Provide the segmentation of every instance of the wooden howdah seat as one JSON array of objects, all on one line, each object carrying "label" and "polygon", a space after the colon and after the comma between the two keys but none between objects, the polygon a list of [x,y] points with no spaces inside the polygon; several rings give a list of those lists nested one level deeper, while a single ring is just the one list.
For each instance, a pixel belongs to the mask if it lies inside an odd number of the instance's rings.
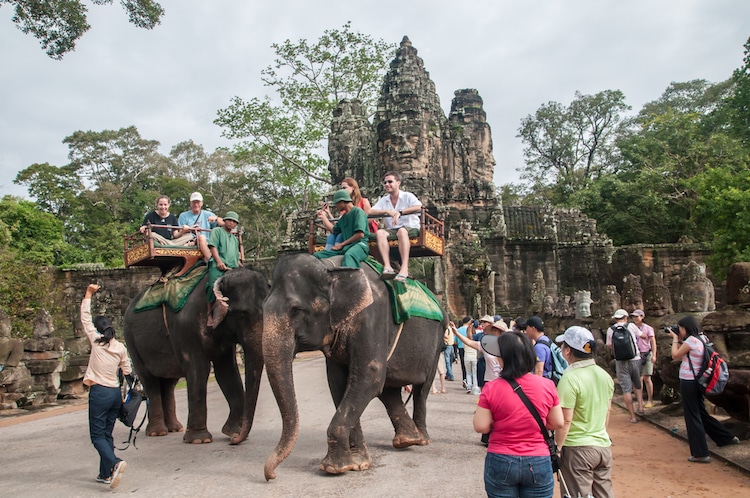
[{"label": "wooden howdah seat", "polygon": [[203,256],[197,245],[184,246],[160,245],[151,237],[152,228],[176,228],[172,226],[154,225],[148,223],[143,233],[139,232],[124,236],[124,261],[126,267],[137,266],[146,266],[159,267],[163,275],[172,268],[179,266],[182,270],[175,276],[180,276],[195,265]]},{"label": "wooden howdah seat", "polygon": [[[444,223],[423,210],[420,215],[420,228],[419,235],[410,239],[410,258],[433,256],[444,256],[445,243],[444,234]],[[312,254],[324,249],[327,232],[319,220],[315,218],[310,220],[309,227],[308,252]],[[375,233],[368,233],[368,241],[371,255],[382,262],[376,241]],[[392,261],[399,259],[397,238],[394,234],[388,237]],[[367,218],[383,218],[380,216],[370,216]]]}]

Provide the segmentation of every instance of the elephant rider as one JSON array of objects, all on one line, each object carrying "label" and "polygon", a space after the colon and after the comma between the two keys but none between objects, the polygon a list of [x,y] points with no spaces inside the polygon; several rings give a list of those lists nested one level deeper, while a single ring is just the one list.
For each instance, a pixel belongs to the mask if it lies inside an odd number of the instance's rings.
[{"label": "elephant rider", "polygon": [[351,268],[359,268],[361,262],[365,260],[369,254],[369,247],[365,235],[368,231],[367,215],[361,208],[355,207],[348,191],[343,188],[334,194],[333,201],[340,214],[340,218],[333,227],[333,235],[341,234],[344,241],[334,244],[330,250],[317,251],[314,256],[319,259],[329,258],[338,255],[343,255],[342,267]]},{"label": "elephant rider", "polygon": [[228,270],[242,266],[239,238],[232,233],[237,227],[239,222],[237,213],[229,210],[223,218],[223,226],[212,228],[207,245],[212,256],[208,263],[208,280],[206,284],[207,309],[208,314],[207,327],[213,327],[212,311],[216,298],[213,288],[215,282]]},{"label": "elephant rider", "polygon": [[141,233],[145,233],[148,224],[175,227],[173,228],[152,228],[150,235],[156,243],[163,245],[187,245],[192,242],[193,238],[191,233],[186,234],[178,237],[179,229],[177,217],[169,211],[171,203],[169,197],[165,195],[161,195],[157,198],[155,210],[148,213],[144,218],[140,231]]},{"label": "elephant rider", "polygon": [[187,234],[191,234],[195,240],[198,247],[203,255],[206,264],[212,256],[207,244],[207,239],[205,235],[201,230],[209,230],[224,225],[223,220],[210,211],[202,209],[203,203],[203,196],[198,192],[193,192],[190,196],[190,210],[181,213],[178,219],[179,229],[174,231],[174,238]]}]

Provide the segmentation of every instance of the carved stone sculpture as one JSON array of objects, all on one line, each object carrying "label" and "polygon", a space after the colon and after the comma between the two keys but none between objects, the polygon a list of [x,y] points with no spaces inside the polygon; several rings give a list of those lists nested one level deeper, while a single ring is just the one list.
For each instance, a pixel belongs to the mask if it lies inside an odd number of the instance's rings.
[{"label": "carved stone sculpture", "polygon": [[623,279],[622,308],[631,313],[637,309],[643,309],[644,305],[643,300],[643,289],[641,286],[641,277],[631,274],[630,274]]},{"label": "carved stone sculpture", "polygon": [[558,297],[558,300],[555,307],[554,314],[555,317],[564,318],[572,316],[573,314],[570,307],[570,301],[571,297],[568,295],[563,295]]},{"label": "carved stone sculpture", "polygon": [[23,344],[20,340],[11,338],[11,331],[10,318],[0,309],[0,372],[5,368],[10,368],[18,366],[20,360],[23,354]]},{"label": "carved stone sculpture", "polygon": [[539,313],[543,310],[543,306],[545,298],[546,288],[546,284],[544,279],[542,269],[536,269],[531,288],[531,297],[530,295],[531,306],[529,310],[531,316]]},{"label": "carved stone sculpture", "polygon": [[663,272],[655,272],[645,277],[644,300],[645,312],[647,316],[656,317],[661,317],[665,315],[673,313],[670,291],[663,281]]},{"label": "carved stone sculpture", "polygon": [[601,298],[600,299],[600,304],[599,308],[601,317],[608,318],[612,317],[615,311],[621,307],[621,298],[615,285],[607,285]]},{"label": "carved stone sculpture", "polygon": [[586,290],[576,291],[575,298],[576,302],[575,313],[575,318],[578,319],[587,318],[591,316],[591,309],[590,309],[592,302],[591,296],[591,292]]},{"label": "carved stone sculpture", "polygon": [[690,261],[688,265],[684,267],[680,276],[677,302],[678,302],[678,312],[699,312],[714,311],[716,308],[715,303],[713,283],[706,277],[706,268],[705,264],[699,264],[694,261]]}]

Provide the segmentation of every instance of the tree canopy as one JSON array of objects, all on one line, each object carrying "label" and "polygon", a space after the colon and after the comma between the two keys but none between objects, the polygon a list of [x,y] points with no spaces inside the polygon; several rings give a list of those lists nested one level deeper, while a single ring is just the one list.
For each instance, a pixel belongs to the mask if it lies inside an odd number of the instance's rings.
[{"label": "tree canopy", "polygon": [[[60,60],[68,53],[75,49],[76,43],[91,26],[87,22],[88,9],[82,0],[0,0],[0,7],[4,4],[10,4],[14,10],[12,20],[23,33],[30,34],[39,40],[42,47],[50,58]],[[119,0],[127,13],[129,22],[140,28],[152,29],[161,22],[164,11],[160,4],[152,0]],[[90,0],[95,5],[113,4],[113,0]]]}]

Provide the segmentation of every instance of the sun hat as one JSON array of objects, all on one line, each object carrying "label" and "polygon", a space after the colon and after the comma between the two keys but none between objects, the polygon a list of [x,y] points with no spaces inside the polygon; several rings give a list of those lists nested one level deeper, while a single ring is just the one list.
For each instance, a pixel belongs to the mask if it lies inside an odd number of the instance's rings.
[{"label": "sun hat", "polygon": [[614,319],[621,319],[627,317],[628,315],[627,311],[623,309],[619,309],[617,310],[616,310],[612,317]]},{"label": "sun hat", "polygon": [[479,319],[480,322],[486,322],[492,324],[495,322],[495,321],[492,316],[486,315]]},{"label": "sun hat", "polygon": [[496,357],[500,357],[499,344],[499,336],[489,335],[483,335],[480,342],[482,348],[486,353]]},{"label": "sun hat", "polygon": [[226,213],[226,215],[222,218],[225,220],[231,220],[236,222],[239,223],[238,216],[237,212],[231,211],[230,211]]},{"label": "sun hat", "polygon": [[584,353],[591,354],[595,344],[595,340],[592,333],[586,328],[579,326],[571,326],[563,334],[558,336],[555,340],[558,344],[563,342],[572,348]]},{"label": "sun hat", "polygon": [[341,189],[336,192],[333,197],[333,203],[334,205],[341,201],[349,202],[353,202],[347,190],[343,189]]},{"label": "sun hat", "polygon": [[202,197],[201,193],[197,192],[193,192],[190,196],[190,202],[197,201],[203,201],[203,197]]}]

